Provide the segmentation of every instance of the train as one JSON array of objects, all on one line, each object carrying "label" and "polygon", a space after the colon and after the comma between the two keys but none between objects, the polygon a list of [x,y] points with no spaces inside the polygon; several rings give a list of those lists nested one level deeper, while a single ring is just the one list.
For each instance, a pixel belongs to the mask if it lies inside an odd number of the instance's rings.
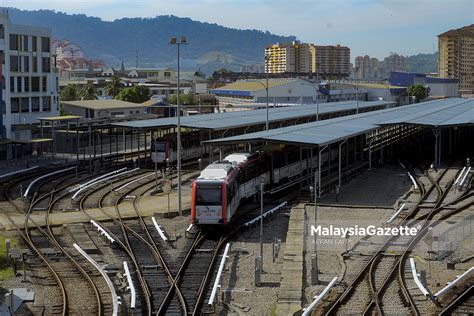
[{"label": "train", "polygon": [[[177,138],[176,133],[169,133],[158,139],[153,139],[151,142],[151,160],[155,163],[161,164],[168,163],[174,164],[177,160]],[[181,134],[181,141],[182,151],[181,153],[182,161],[194,160],[206,155],[209,154],[209,146],[201,145],[201,140],[198,132],[186,132]]]},{"label": "train", "polygon": [[[265,191],[290,183],[296,179],[302,174],[307,174],[318,165],[318,154],[313,155],[312,160],[307,150],[300,151],[296,146],[286,146],[278,150],[274,150],[263,153],[233,153],[227,156],[221,161],[217,161],[207,166],[192,183],[192,197],[191,218],[192,224],[199,226],[216,225],[225,226],[231,223],[238,211],[239,206],[245,201],[253,197],[259,192],[261,183],[263,183]],[[328,150],[321,154],[321,162],[322,170],[328,162]],[[332,148],[330,157],[337,157],[337,148]]]}]

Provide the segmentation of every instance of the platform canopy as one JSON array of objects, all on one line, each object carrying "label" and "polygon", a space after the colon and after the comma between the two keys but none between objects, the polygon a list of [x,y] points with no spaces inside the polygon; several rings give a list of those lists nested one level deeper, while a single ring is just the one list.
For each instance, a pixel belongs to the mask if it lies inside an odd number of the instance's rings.
[{"label": "platform canopy", "polygon": [[[210,130],[225,130],[231,128],[245,127],[266,123],[266,109],[257,109],[255,110],[247,110],[219,113],[185,116],[181,116],[181,126],[187,128]],[[362,110],[368,108],[377,107],[386,108],[394,105],[394,102],[384,101],[347,101],[337,102],[321,103],[319,106],[319,115],[354,110],[358,107]],[[305,105],[300,105],[284,107],[269,108],[269,122],[276,122],[313,116],[316,114],[316,104],[307,104]],[[144,120],[140,120],[116,123],[111,125],[125,128],[144,129],[165,128],[176,127],[176,117],[171,117],[167,118],[163,118]]]},{"label": "platform canopy", "polygon": [[379,128],[384,125],[424,125],[432,127],[459,125],[474,125],[474,100],[454,98],[421,103],[342,117],[321,121],[302,124],[259,132],[206,141],[203,143],[216,144],[222,144],[263,141],[293,144],[320,146],[332,143],[366,133]]}]

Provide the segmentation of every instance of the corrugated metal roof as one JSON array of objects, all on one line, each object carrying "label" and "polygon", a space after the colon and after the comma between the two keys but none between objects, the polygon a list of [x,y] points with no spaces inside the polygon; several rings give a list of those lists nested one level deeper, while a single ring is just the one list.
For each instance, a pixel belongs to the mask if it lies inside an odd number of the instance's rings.
[{"label": "corrugated metal roof", "polygon": [[[229,90],[250,91],[255,91],[264,90],[266,86],[266,81],[264,80],[257,80],[253,81],[237,81],[218,88],[212,90]],[[268,84],[270,88],[286,84],[293,81],[281,80],[269,80]]]},{"label": "corrugated metal roof", "polygon": [[381,125],[401,124],[418,125],[424,125],[436,127],[441,126],[464,125],[474,124],[474,100],[463,99],[459,98],[438,100],[377,111],[342,117],[317,122],[313,122],[265,131],[230,137],[208,141],[205,143],[236,143],[248,141],[266,141],[282,143],[316,145],[320,146],[336,142],[344,139],[362,134],[381,127]]},{"label": "corrugated metal roof", "polygon": [[[186,116],[181,116],[181,126],[188,128],[218,130],[222,130],[244,126],[263,124],[266,122],[266,109],[258,109],[256,110],[247,110],[231,112]],[[314,116],[316,112],[316,104],[309,104],[287,107],[269,108],[269,122],[281,121],[288,119],[294,119]],[[171,117],[169,118],[164,118],[123,122],[112,124],[116,126],[128,128],[140,128],[145,129],[175,127],[177,122],[177,117]],[[356,109],[356,101],[346,101],[342,102],[320,103],[319,108],[320,115],[337,112]],[[379,106],[386,107],[393,105],[393,102],[383,101],[371,101],[367,102],[359,101],[359,108],[362,109]]]},{"label": "corrugated metal roof", "polygon": [[68,105],[78,107],[91,109],[95,110],[114,109],[140,108],[146,107],[142,104],[135,103],[112,99],[109,100],[93,100],[71,101],[60,101],[64,105]]}]

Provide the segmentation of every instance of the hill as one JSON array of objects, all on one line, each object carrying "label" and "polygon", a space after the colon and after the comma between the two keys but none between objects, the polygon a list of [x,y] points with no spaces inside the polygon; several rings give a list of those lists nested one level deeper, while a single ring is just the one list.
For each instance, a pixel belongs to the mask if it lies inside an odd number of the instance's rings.
[{"label": "hill", "polygon": [[425,73],[430,74],[428,73],[438,72],[438,53],[431,54],[420,54],[409,56],[407,57],[407,61],[409,69],[412,72]]},{"label": "hill", "polygon": [[189,44],[181,49],[183,64],[183,68],[195,68],[208,63],[216,63],[222,67],[227,65],[234,69],[241,65],[246,63],[250,64],[263,61],[263,51],[265,46],[272,43],[293,41],[297,38],[293,36],[280,36],[256,30],[242,30],[224,27],[220,25],[200,22],[185,18],[164,15],[151,18],[124,18],[111,21],[105,21],[96,17],[91,17],[81,14],[69,14],[47,10],[30,11],[9,8],[10,18],[13,23],[48,27],[52,29],[54,37],[60,39],[67,39],[81,46],[87,58],[100,58],[112,65],[120,65],[122,58],[127,66],[134,66],[138,50],[139,66],[169,66],[176,58],[176,47],[167,44],[171,37],[184,35],[188,37]]}]

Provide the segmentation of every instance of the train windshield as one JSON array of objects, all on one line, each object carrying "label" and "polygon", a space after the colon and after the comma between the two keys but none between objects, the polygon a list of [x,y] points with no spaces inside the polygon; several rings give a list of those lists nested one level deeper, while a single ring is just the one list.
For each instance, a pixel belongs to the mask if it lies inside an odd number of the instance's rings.
[{"label": "train windshield", "polygon": [[222,205],[222,194],[221,185],[217,183],[207,183],[199,182],[196,187],[196,205]]},{"label": "train windshield", "polygon": [[156,141],[154,144],[155,148],[153,148],[153,151],[161,152],[165,152],[166,150],[166,143],[163,141]]}]

